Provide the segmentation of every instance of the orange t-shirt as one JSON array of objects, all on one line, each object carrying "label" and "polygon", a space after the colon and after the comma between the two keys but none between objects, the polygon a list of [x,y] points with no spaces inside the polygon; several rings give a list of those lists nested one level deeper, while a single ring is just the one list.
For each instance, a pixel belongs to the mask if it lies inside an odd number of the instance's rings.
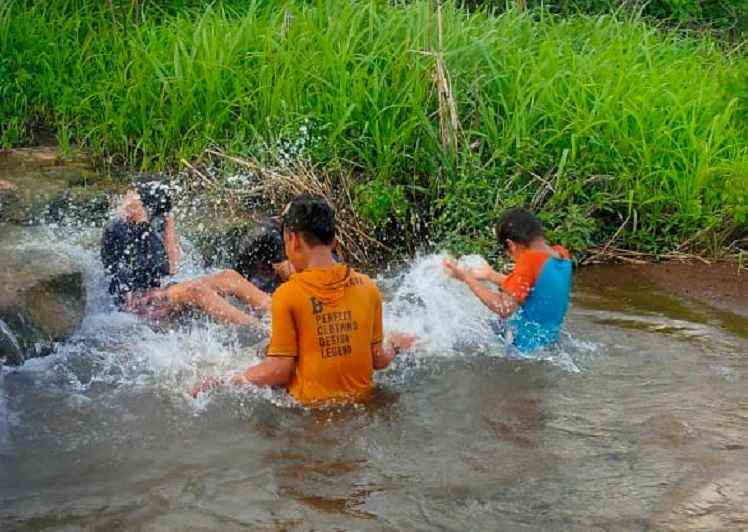
[{"label": "orange t-shirt", "polygon": [[275,292],[272,299],[272,331],[267,356],[288,356],[297,358],[295,370],[288,388],[291,395],[300,403],[307,404],[334,399],[348,399],[361,397],[373,387],[373,359],[372,346],[383,340],[382,303],[380,292],[374,282],[367,276],[354,271],[347,265],[339,264],[330,268],[306,270],[294,275]]}]

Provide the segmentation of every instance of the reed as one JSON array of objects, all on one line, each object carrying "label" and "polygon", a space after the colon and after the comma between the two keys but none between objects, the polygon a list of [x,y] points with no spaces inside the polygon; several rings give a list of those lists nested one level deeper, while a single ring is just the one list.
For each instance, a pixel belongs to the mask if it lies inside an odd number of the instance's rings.
[{"label": "reed", "polygon": [[535,10],[494,15],[481,10],[468,12],[446,2],[438,19],[432,2],[418,0],[398,6],[374,0],[253,1],[243,5],[191,2],[157,8],[146,2],[116,2],[112,11],[101,1],[6,2],[0,12],[0,139],[5,146],[29,140],[36,124],[55,128],[62,144],[79,143],[102,159],[135,167],[165,168],[214,148],[276,167],[293,158],[357,180],[350,188],[362,216],[379,229],[379,239],[391,231],[419,227],[434,238],[467,249],[488,249],[491,224],[500,209],[520,203],[538,207],[552,234],[578,250],[607,244],[650,252],[673,250],[710,227],[724,236],[726,245],[745,229],[748,218],[748,130],[746,119],[748,64],[744,55],[706,37],[694,38],[656,28],[640,19],[606,15],[559,17]]}]

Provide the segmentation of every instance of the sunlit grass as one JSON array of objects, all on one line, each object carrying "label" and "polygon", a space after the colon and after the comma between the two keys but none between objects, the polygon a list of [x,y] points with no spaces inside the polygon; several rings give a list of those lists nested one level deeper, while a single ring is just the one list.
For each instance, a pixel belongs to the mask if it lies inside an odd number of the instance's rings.
[{"label": "sunlit grass", "polygon": [[117,156],[134,166],[162,168],[199,155],[208,146],[220,146],[231,152],[267,156],[260,148],[304,123],[312,123],[317,139],[309,156],[322,164],[355,166],[363,199],[371,179],[377,190],[401,190],[414,208],[396,212],[419,212],[433,220],[432,234],[451,240],[487,241],[492,218],[506,205],[532,202],[545,208],[545,221],[576,248],[605,241],[623,224],[618,244],[650,250],[670,249],[707,227],[719,227],[748,219],[747,191],[746,60],[706,39],[696,40],[658,30],[641,21],[602,16],[559,19],[539,12],[493,16],[480,12],[469,14],[446,5],[442,51],[452,81],[461,125],[457,154],[443,150],[440,139],[432,56],[422,53],[437,45],[436,16],[425,0],[397,7],[375,0],[256,1],[241,8],[206,7],[141,11],[132,19],[112,19],[104,4],[81,1],[26,3],[0,9],[0,120],[4,144],[18,142],[33,119],[55,127],[62,143],[80,142],[99,157]]}]

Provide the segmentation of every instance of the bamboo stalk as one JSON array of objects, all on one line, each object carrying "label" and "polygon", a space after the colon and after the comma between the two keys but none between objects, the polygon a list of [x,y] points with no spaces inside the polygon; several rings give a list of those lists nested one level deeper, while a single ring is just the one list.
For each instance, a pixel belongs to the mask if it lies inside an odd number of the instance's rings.
[{"label": "bamboo stalk", "polygon": [[442,145],[445,150],[450,150],[455,154],[457,150],[457,137],[460,126],[452,85],[443,54],[443,21],[441,4],[437,9],[437,34],[438,50],[434,52],[435,62],[434,78],[438,97],[438,114]]}]

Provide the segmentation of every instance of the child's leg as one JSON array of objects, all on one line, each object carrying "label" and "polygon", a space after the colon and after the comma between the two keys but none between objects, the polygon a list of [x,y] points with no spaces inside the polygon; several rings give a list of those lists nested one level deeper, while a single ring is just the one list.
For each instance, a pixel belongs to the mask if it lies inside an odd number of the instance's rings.
[{"label": "child's leg", "polygon": [[228,270],[218,273],[209,275],[196,281],[223,295],[232,295],[236,297],[245,304],[257,310],[263,310],[269,308],[271,299],[269,295],[260,290],[234,270]]},{"label": "child's leg", "polygon": [[170,302],[176,306],[193,306],[199,308],[215,319],[238,325],[256,324],[257,320],[251,316],[241,311],[230,304],[215,291],[205,284],[198,282],[186,282],[171,286],[166,291]]}]

